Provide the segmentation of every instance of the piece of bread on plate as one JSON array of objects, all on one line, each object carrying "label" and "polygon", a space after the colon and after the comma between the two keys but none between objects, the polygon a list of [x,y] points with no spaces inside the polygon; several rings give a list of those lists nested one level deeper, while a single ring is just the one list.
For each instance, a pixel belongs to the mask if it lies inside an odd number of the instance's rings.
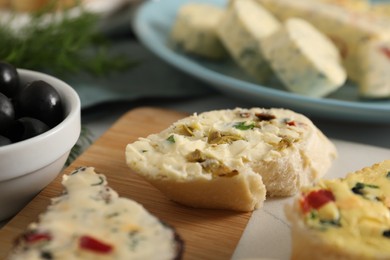
[{"label": "piece of bread on plate", "polygon": [[175,46],[188,53],[198,55],[206,58],[217,59],[227,57],[227,53],[217,34],[217,27],[224,12],[223,8],[211,4],[203,3],[195,3],[191,2],[181,6],[178,11],[171,31],[170,38],[172,42]]},{"label": "piece of bread on plate", "polygon": [[107,186],[106,176],[96,173],[92,167],[83,167],[76,170],[69,175],[64,175],[62,183],[65,189],[64,194],[53,199],[46,212],[40,215],[39,222],[31,224],[26,232],[20,236],[16,243],[15,248],[7,259],[11,260],[54,259],[154,259],[181,259],[183,247],[183,242],[173,228],[163,223],[159,219],[148,212],[139,203],[120,196],[113,190]]},{"label": "piece of bread on plate", "polygon": [[264,56],[262,45],[263,40],[277,31],[281,26],[279,22],[273,15],[254,0],[230,1],[226,10],[219,21],[217,32],[219,37],[233,59],[245,72],[261,82],[264,82],[272,74],[269,66]]},{"label": "piece of bread on plate", "polygon": [[307,185],[318,180],[327,172],[336,156],[336,148],[312,122],[305,116],[286,109],[242,108],[217,110],[189,116],[174,123],[162,132],[147,136],[127,145],[126,150],[126,160],[129,167],[136,173],[143,177],[168,197],[174,201],[193,207],[227,209],[242,211],[250,211],[262,205],[266,195],[271,196],[289,196],[295,194],[301,186]]},{"label": "piece of bread on plate", "polygon": [[295,93],[313,97],[321,97],[326,96],[340,88],[345,82],[347,78],[346,72],[342,65],[341,57],[337,48],[330,39],[305,20],[298,18],[290,18],[285,21],[282,28],[270,36],[263,40],[263,52],[275,74],[284,84],[286,88]]},{"label": "piece of bread on plate", "polygon": [[291,223],[292,241],[292,259],[390,259],[390,159],[349,174],[345,178],[329,180],[322,180],[315,186],[303,188],[300,195],[296,198],[293,204],[286,206],[286,215]]}]

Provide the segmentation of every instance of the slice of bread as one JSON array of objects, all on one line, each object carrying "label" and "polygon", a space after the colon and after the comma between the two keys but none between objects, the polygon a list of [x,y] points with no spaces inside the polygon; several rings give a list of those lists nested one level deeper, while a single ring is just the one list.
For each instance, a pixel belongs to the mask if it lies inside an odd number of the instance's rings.
[{"label": "slice of bread", "polygon": [[390,259],[390,159],[347,175],[344,179],[322,180],[315,186],[303,188],[301,194],[296,198],[294,204],[286,206],[286,215],[291,223],[292,241],[292,259]]},{"label": "slice of bread", "polygon": [[302,95],[314,97],[321,97],[326,96],[336,91],[345,83],[347,76],[346,72],[342,65],[341,59],[338,49],[329,38],[303,19],[297,18],[291,18],[286,20],[283,27],[275,33],[263,40],[263,52],[275,74],[284,84],[285,87],[291,91]]},{"label": "slice of bread", "polygon": [[83,167],[63,177],[64,194],[54,199],[46,212],[40,215],[39,222],[31,224],[26,232],[18,239],[14,250],[7,259],[12,260],[43,259],[156,259],[181,259],[183,247],[183,242],[173,228],[163,223],[159,219],[148,212],[138,203],[129,199],[121,197],[113,190],[107,186],[106,177],[102,174],[96,174],[93,167]]},{"label": "slice of bread", "polygon": [[195,3],[191,2],[181,6],[176,16],[174,24],[171,33],[170,38],[174,45],[188,53],[202,56],[206,58],[217,59],[227,57],[227,53],[217,34],[217,27],[224,12],[222,8],[214,5],[203,3]]},{"label": "slice of bread", "polygon": [[236,109],[218,110],[193,115],[178,121],[162,132],[150,135],[146,138],[141,138],[135,142],[127,145],[126,152],[126,159],[129,167],[163,192],[166,196],[175,201],[193,207],[229,209],[240,211],[250,211],[262,205],[266,195],[271,196],[289,196],[295,194],[301,186],[310,184],[323,176],[329,168],[336,155],[336,148],[308,118],[291,110],[254,108],[249,109],[237,108]]},{"label": "slice of bread", "polygon": [[264,82],[272,74],[264,55],[262,48],[262,40],[275,33],[279,29],[280,25],[279,21],[269,12],[254,0],[241,0],[239,1],[231,1],[219,22],[217,32],[222,42],[234,60],[244,71],[255,79]]}]

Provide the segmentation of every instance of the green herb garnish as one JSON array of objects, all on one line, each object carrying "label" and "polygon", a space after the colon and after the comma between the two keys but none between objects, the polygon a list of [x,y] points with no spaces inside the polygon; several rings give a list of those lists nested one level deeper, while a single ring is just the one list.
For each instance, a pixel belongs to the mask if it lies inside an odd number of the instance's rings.
[{"label": "green herb garnish", "polygon": [[173,135],[170,135],[166,140],[172,143],[175,143],[175,139]]},{"label": "green herb garnish", "polygon": [[247,130],[252,129],[256,126],[254,125],[256,124],[252,123],[248,125],[247,126],[246,122],[240,122],[236,123],[232,126],[235,128],[241,130]]},{"label": "green herb garnish", "polygon": [[369,188],[379,188],[379,186],[370,184],[360,183],[362,182],[357,182],[353,188],[351,189],[353,193],[360,195],[364,195],[364,191],[363,193],[364,188],[368,187]]},{"label": "green herb garnish", "polygon": [[97,30],[98,15],[82,10],[80,15],[76,17],[71,17],[70,11],[66,10],[59,12],[54,12],[54,7],[50,8],[49,7],[30,15],[30,22],[19,29],[13,29],[11,25],[13,21],[11,20],[7,23],[0,24],[0,59],[17,67],[22,68],[42,71],[43,70],[53,74],[61,75],[79,72],[84,72],[96,75],[103,75],[113,71],[123,70],[135,64],[123,55],[110,56],[107,51],[109,44],[108,38]]},{"label": "green herb garnish", "polygon": [[390,178],[390,171],[389,171],[386,176],[389,180]]}]

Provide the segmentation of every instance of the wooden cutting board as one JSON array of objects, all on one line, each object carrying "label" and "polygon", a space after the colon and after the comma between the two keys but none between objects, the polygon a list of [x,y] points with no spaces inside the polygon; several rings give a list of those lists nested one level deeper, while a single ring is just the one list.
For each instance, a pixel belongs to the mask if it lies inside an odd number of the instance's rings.
[{"label": "wooden cutting board", "polygon": [[[158,132],[169,126],[170,124],[187,115],[178,112],[156,108],[145,107],[132,110],[123,115],[111,128],[94,143],[75,161],[62,172],[67,174],[79,166],[93,166],[97,172],[104,173],[107,177],[109,185],[122,196],[132,199],[142,204],[149,211],[164,221],[175,227],[178,232],[185,242],[185,248],[184,259],[230,259],[246,225],[252,213],[240,213],[222,210],[205,210],[186,207],[175,203],[169,200],[161,193],[141,178],[130,171],[125,162],[125,148],[127,144],[134,141],[139,137],[145,137],[149,134]],[[50,199],[61,194],[62,188],[60,182],[62,174],[61,174],[9,222],[0,230],[0,259],[4,259],[11,247],[14,239],[25,229],[30,222],[36,221],[39,214],[44,211],[50,203]]]}]

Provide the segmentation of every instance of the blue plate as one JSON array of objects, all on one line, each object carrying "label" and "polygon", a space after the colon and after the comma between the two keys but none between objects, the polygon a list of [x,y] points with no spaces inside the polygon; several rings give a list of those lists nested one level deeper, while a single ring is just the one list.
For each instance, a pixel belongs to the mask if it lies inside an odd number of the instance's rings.
[{"label": "blue plate", "polygon": [[[359,122],[378,123],[390,123],[390,100],[368,101],[359,99],[356,86],[352,84],[347,84],[331,95],[325,98],[313,98],[291,93],[278,84],[276,79],[266,85],[261,85],[250,79],[231,61],[211,61],[186,54],[172,47],[169,41],[169,35],[177,13],[180,6],[191,1],[181,0],[151,0],[143,3],[137,11],[133,22],[134,30],[140,40],[144,45],[161,58],[177,68],[204,81],[208,82],[211,86],[228,95],[248,101],[251,105],[281,107],[292,109],[310,116]],[[197,0],[191,2],[203,2],[223,6],[227,5],[225,0]]]}]

